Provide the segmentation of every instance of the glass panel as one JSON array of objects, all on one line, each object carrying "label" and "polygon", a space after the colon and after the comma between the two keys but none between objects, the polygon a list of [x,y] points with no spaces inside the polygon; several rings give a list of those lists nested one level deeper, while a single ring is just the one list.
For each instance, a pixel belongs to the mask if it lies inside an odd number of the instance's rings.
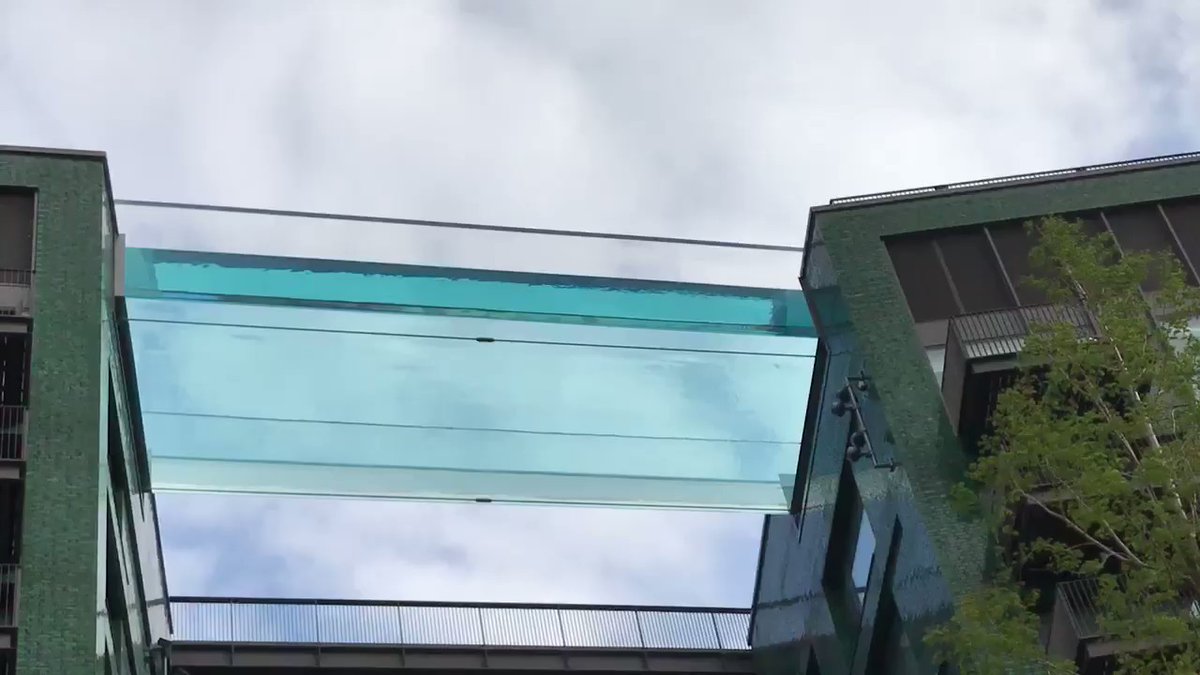
[{"label": "glass panel", "polygon": [[928,347],[925,351],[938,385],[942,385],[945,362],[945,355],[946,351],[945,347]]},{"label": "glass panel", "polygon": [[941,233],[937,239],[949,272],[963,305],[964,311],[968,313],[1014,306],[1014,301],[1007,287],[997,263],[997,259],[983,227]]},{"label": "glass panel", "polygon": [[803,254],[799,246],[726,243],[650,236],[546,230],[395,219],[278,212],[250,212],[211,207],[201,209],[154,205],[135,205],[117,202],[115,212],[129,247],[134,248],[311,259],[342,260],[458,268],[515,270],[529,272],[795,289]]},{"label": "glass panel", "polygon": [[786,508],[784,487],[791,488],[812,365],[810,341],[778,337],[584,327],[460,318],[389,315],[372,330],[351,331],[358,314],[323,311],[324,329],[288,311],[274,323],[274,308],[264,308],[258,325],[195,323],[205,312],[183,312],[178,320],[152,319],[168,308],[131,304],[146,435],[154,459],[153,478],[157,489],[203,489],[534,501],[568,501],[766,509]]},{"label": "glass panel", "polygon": [[890,238],[885,243],[897,276],[915,322],[944,319],[960,313],[948,280],[930,236],[924,234],[914,236]]},{"label": "glass panel", "polygon": [[865,512],[861,516],[851,569],[851,576],[861,607],[868,584],[875,551],[875,537]]},{"label": "glass panel", "polygon": [[1034,272],[1030,258],[1031,253],[1036,244],[1035,238],[1022,222],[1012,222],[987,226],[1010,281],[1014,286],[1022,306],[1046,304],[1048,300],[1044,292],[1031,281]]}]

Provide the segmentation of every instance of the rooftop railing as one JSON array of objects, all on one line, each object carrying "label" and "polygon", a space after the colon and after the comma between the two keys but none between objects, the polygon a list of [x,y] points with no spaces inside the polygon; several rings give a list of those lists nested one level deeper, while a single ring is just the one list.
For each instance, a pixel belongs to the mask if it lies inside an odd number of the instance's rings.
[{"label": "rooftop railing", "polygon": [[174,641],[291,644],[360,644],[410,646],[499,647],[735,651],[746,650],[750,610],[714,608],[488,603],[470,603],[175,597],[171,603],[175,629]]},{"label": "rooftop railing", "polygon": [[975,190],[1004,185],[1024,183],[1116,172],[1128,169],[1187,163],[1200,160],[1200,153],[1194,152],[1062,169],[1021,174],[978,180],[867,194],[832,199],[829,204],[834,206],[940,194],[953,191]]}]

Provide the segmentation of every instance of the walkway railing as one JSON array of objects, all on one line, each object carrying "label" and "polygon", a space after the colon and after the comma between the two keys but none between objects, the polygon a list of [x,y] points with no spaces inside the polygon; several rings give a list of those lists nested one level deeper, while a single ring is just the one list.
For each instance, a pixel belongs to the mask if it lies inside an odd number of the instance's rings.
[{"label": "walkway railing", "polygon": [[838,198],[830,200],[831,205],[882,200],[904,197],[992,187],[1008,184],[1017,184],[1057,178],[1074,177],[1100,173],[1109,173],[1131,168],[1188,163],[1200,159],[1200,153],[1192,152],[1163,156],[1054,170],[1005,176],[1001,177],[908,189],[896,191],[874,193]]},{"label": "walkway railing", "polygon": [[668,607],[486,603],[459,603],[175,597],[171,603],[175,629],[173,640],[184,642],[277,643],[296,644],[370,644],[374,645],[647,649],[656,650],[746,650],[750,611],[739,609]]}]

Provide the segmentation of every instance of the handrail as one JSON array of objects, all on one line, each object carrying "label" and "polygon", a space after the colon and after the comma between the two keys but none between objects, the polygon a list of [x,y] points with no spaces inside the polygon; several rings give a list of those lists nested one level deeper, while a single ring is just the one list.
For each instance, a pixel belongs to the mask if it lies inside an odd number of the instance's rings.
[{"label": "handrail", "polygon": [[749,609],[657,606],[563,604],[438,602],[256,598],[223,598],[186,596],[171,598],[176,642],[227,642],[238,643],[419,645],[501,647],[592,648],[739,651],[748,649]]},{"label": "handrail", "polygon": [[793,245],[646,235],[624,233],[479,224],[339,213],[335,213],[162,201],[131,199],[115,199],[114,205],[138,207],[284,217],[295,218],[377,223],[474,231],[566,237],[573,238],[671,244],[768,251],[803,253],[803,247]]},{"label": "handrail", "polygon": [[502,602],[397,600],[376,599],[260,597],[205,596],[181,595],[171,597],[172,603],[213,604],[272,604],[374,606],[393,606],[520,609],[566,609],[628,611],[659,611],[691,613],[751,614],[751,608],[703,606],[571,603]]}]

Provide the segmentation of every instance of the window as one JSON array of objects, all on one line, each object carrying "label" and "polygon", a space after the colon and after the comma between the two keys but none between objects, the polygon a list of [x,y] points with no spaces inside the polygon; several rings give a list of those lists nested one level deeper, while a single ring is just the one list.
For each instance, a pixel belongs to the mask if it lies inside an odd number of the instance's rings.
[{"label": "window", "polygon": [[[1146,204],[1106,211],[1105,216],[1118,243],[1126,253],[1142,252],[1151,254],[1168,253],[1174,256],[1183,266],[1183,259],[1175,244],[1171,233],[1167,228],[1167,224],[1156,205]],[[1144,288],[1149,291],[1161,288],[1162,280],[1155,275],[1145,281]]]},{"label": "window", "polygon": [[1043,290],[1030,282],[1035,273],[1030,257],[1037,242],[1034,236],[1026,228],[1024,222],[1010,222],[999,224],[989,225],[988,230],[1004,267],[1022,306],[1046,304],[1049,300]]},{"label": "window", "polygon": [[914,319],[918,323],[946,318],[959,314],[959,307],[932,238],[928,234],[887,239],[886,247],[907,302]]},{"label": "window", "polygon": [[33,269],[34,195],[31,191],[0,190],[0,269],[11,271],[28,271]]},{"label": "window", "polygon": [[930,347],[926,349],[926,354],[939,387],[942,385],[945,360],[945,353],[946,351],[944,346]]},{"label": "window", "polygon": [[985,229],[977,227],[938,233],[937,242],[965,313],[971,313],[1012,307],[1016,304],[1001,270]]},{"label": "window", "polygon": [[852,659],[860,637],[866,594],[870,581],[877,539],[863,507],[850,462],[844,460],[834,509],[831,538],[825,564],[823,584],[838,637],[847,659]]},{"label": "window", "polygon": [[860,504],[859,509],[859,518],[858,533],[851,566],[851,577],[859,606],[863,606],[874,557],[876,543],[875,536],[868,519]]},{"label": "window", "polygon": [[1162,205],[1163,213],[1168,219],[1173,230],[1193,263],[1200,265],[1200,200],[1191,199],[1181,201],[1169,202]]}]

